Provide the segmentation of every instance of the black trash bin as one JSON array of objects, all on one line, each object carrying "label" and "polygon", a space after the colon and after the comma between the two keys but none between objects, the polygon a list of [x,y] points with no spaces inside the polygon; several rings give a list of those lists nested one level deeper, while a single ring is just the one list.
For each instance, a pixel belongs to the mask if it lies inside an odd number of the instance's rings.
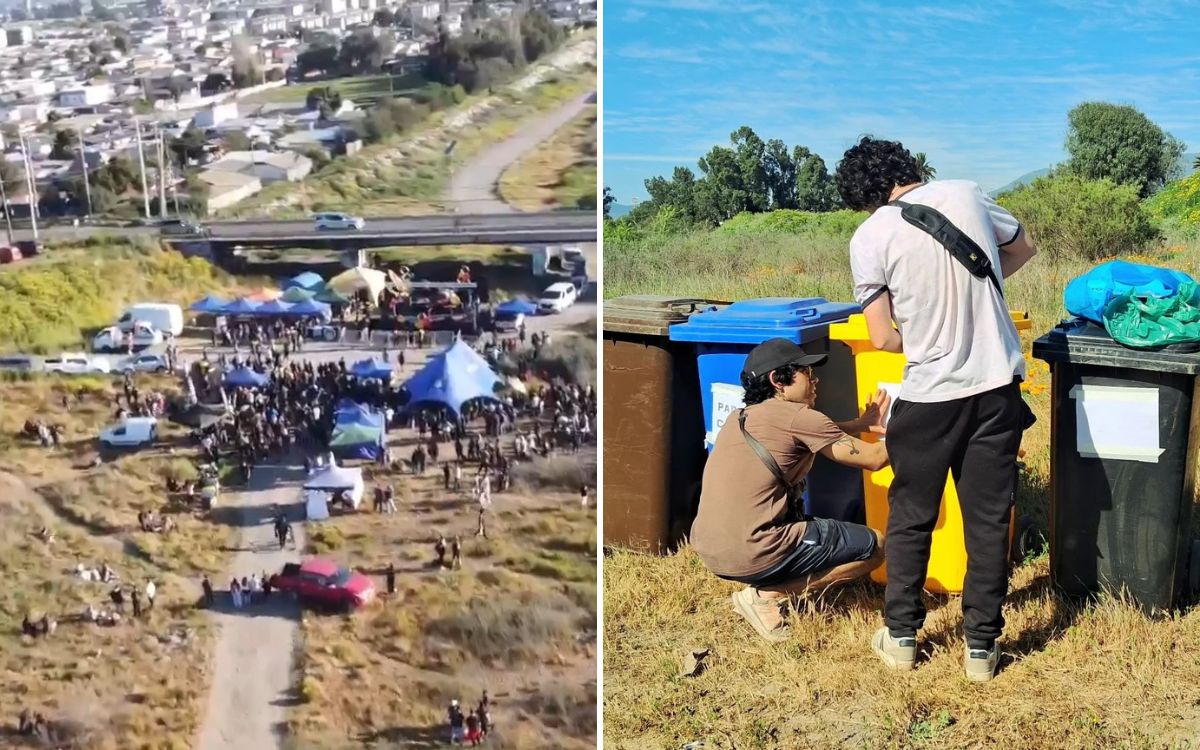
[{"label": "black trash bin", "polygon": [[606,301],[603,307],[604,449],[603,544],[659,554],[669,551],[688,531],[698,502],[700,482],[706,457],[696,360],[690,346],[668,340],[668,326],[687,320],[693,312],[711,307],[712,301],[637,294]]},{"label": "black trash bin", "polygon": [[1113,340],[1101,325],[1076,319],[1060,325],[1033,343],[1033,355],[1050,364],[1052,376],[1050,534],[1051,581],[1068,597],[1090,597],[1103,590],[1126,593],[1147,612],[1177,609],[1193,600],[1198,558],[1193,552],[1192,505],[1197,499],[1197,452],[1200,447],[1200,347],[1186,344],[1152,351],[1127,348]]}]

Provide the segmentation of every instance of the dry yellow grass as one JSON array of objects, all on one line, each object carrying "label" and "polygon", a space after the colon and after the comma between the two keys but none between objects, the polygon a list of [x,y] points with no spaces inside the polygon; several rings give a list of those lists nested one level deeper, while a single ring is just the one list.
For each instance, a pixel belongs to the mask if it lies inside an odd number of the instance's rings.
[{"label": "dry yellow grass", "polygon": [[596,136],[597,110],[592,107],[561,128],[552,139],[541,144],[504,172],[498,187],[501,198],[522,211],[535,211],[559,206],[575,208],[582,197],[589,194],[594,204],[596,192]]},{"label": "dry yellow grass", "polygon": [[[405,747],[441,747],[445,739],[445,708],[452,697],[471,708],[487,688],[497,726],[489,747],[586,749],[595,745],[596,514],[579,506],[576,486],[497,493],[488,524],[490,539],[474,538],[476,514],[467,492],[457,494],[444,490],[440,471],[418,478],[369,469],[368,494],[374,482],[387,481],[398,488],[398,512],[392,516],[371,513],[369,498],[359,512],[308,525],[310,547],[315,537],[322,552],[373,575],[382,596],[363,611],[343,617],[305,613],[301,665],[303,702],[292,712],[291,729],[296,742],[305,747],[353,747],[388,742]],[[441,571],[432,566],[437,533],[463,536],[463,569]],[[595,453],[592,449],[575,460],[574,473],[595,478]],[[382,575],[389,561],[397,568],[397,592],[388,597]]]},{"label": "dry yellow grass", "polygon": [[[693,552],[660,558],[618,552],[604,560],[605,747],[652,750],[703,739],[705,747],[769,748],[834,747],[875,748],[1200,748],[1200,613],[1153,621],[1129,604],[1109,599],[1087,608],[1072,608],[1049,594],[1046,557],[1024,564],[1014,572],[1002,648],[1008,655],[998,678],[986,686],[971,686],[961,677],[961,611],[957,598],[937,603],[922,635],[926,659],[912,675],[886,673],[867,646],[868,636],[881,624],[882,588],[862,582],[800,613],[792,623],[797,635],[784,646],[770,647],[732,612],[727,595],[738,588],[709,575]],[[606,249],[606,295],[650,293],[730,299],[764,296],[822,296],[838,301],[852,298],[845,238],[786,235],[740,236],[716,232],[675,238],[655,237]],[[1011,308],[1030,311],[1034,330],[1022,337],[1031,374],[1024,390],[1039,422],[1024,435],[1025,466],[1018,491],[1018,513],[1029,513],[1045,528],[1049,474],[1050,418],[1049,371],[1029,356],[1029,344],[1065,316],[1060,293],[1067,282],[1090,266],[1082,261],[1037,259],[1007,284]],[[1195,272],[1200,265],[1200,242],[1190,241],[1165,245],[1132,260]],[[677,678],[680,656],[691,647],[715,649],[711,670],[696,678]]]},{"label": "dry yellow grass", "polygon": [[[100,378],[42,378],[4,382],[0,390],[0,504],[5,522],[0,529],[0,576],[8,583],[0,593],[0,714],[7,725],[23,707],[42,712],[52,720],[72,720],[90,731],[81,748],[187,748],[207,691],[210,625],[195,607],[200,572],[220,570],[229,528],[183,514],[174,515],[180,530],[168,538],[137,530],[136,515],[139,510],[160,510],[165,497],[163,483],[167,472],[179,470],[194,451],[184,446],[185,429],[160,422],[161,444],[177,446],[173,455],[164,446],[125,455],[96,469],[82,468],[95,454],[97,429],[111,421],[114,383]],[[90,604],[107,608],[109,585],[83,581],[70,574],[78,563],[97,568],[103,561],[119,572],[122,582],[142,586],[152,577],[160,591],[154,613],[144,620],[108,628],[70,620]],[[26,418],[39,416],[64,426],[63,448],[49,451],[18,434]],[[58,631],[47,640],[22,638],[19,624],[26,613],[46,613],[60,620]],[[172,389],[169,377],[141,376],[139,389]],[[46,525],[56,536],[49,545],[33,534]],[[70,412],[62,410],[61,395],[69,391],[74,395]]]}]

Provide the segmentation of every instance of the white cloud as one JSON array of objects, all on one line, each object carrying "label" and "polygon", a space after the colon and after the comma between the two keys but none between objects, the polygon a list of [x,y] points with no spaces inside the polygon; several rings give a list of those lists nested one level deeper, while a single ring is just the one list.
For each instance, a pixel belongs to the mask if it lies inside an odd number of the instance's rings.
[{"label": "white cloud", "polygon": [[615,56],[633,60],[645,60],[659,62],[667,62],[692,65],[704,64],[707,60],[696,50],[678,49],[656,46],[638,42],[627,44],[615,50]]}]

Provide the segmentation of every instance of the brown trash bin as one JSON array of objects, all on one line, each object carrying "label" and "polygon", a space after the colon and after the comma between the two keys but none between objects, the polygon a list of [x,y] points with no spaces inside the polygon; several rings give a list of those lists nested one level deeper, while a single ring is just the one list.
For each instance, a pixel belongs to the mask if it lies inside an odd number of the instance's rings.
[{"label": "brown trash bin", "polygon": [[706,300],[650,295],[632,295],[606,301],[603,306],[604,449],[603,542],[606,547],[616,546],[660,555],[672,549],[689,530],[696,511],[703,468],[707,455],[699,383],[694,347],[668,340],[668,326],[686,321],[691,314],[721,303]]}]

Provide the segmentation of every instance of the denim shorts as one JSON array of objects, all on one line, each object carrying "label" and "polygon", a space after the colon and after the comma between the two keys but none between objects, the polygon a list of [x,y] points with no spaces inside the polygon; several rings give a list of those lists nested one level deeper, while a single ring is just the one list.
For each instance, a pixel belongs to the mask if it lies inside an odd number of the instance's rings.
[{"label": "denim shorts", "polygon": [[760,573],[746,576],[719,576],[724,579],[759,587],[770,587],[793,581],[847,563],[867,560],[875,553],[876,539],[874,532],[866,526],[832,519],[813,518],[807,521],[805,531],[796,548],[780,563]]}]

